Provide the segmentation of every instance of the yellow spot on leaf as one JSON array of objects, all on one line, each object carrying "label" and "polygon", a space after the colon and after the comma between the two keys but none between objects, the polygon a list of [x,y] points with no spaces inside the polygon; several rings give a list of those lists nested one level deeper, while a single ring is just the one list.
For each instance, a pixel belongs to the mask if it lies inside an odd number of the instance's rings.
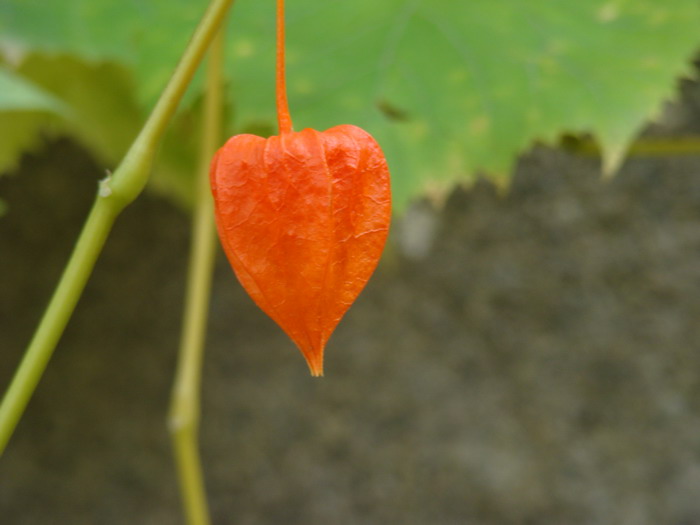
[{"label": "yellow spot on leaf", "polygon": [[654,70],[660,68],[661,62],[657,56],[648,56],[641,58],[640,63],[641,67],[646,70]]},{"label": "yellow spot on leaf", "polygon": [[536,124],[542,121],[542,114],[538,108],[534,107],[527,108],[526,115],[527,121],[532,124]]},{"label": "yellow spot on leaf", "polygon": [[485,115],[480,115],[470,121],[468,126],[469,128],[469,132],[473,135],[483,135],[489,130],[491,125],[491,121],[489,117]]},{"label": "yellow spot on leaf", "polygon": [[306,95],[310,94],[314,91],[312,83],[307,79],[298,79],[294,81],[294,86],[293,88],[295,92],[299,94]]},{"label": "yellow spot on leaf", "polygon": [[653,26],[657,26],[662,25],[668,22],[668,19],[670,14],[668,10],[662,8],[658,8],[651,12],[650,16],[648,20],[649,21],[649,25]]},{"label": "yellow spot on leaf", "polygon": [[547,42],[546,51],[549,55],[556,56],[560,56],[566,54],[570,47],[570,43],[565,40],[561,38],[552,38]]},{"label": "yellow spot on leaf", "polygon": [[366,101],[361,97],[354,95],[350,94],[343,97],[341,101],[343,106],[346,108],[356,110],[363,108]]},{"label": "yellow spot on leaf", "polygon": [[464,83],[467,78],[467,74],[466,70],[462,68],[457,68],[459,69],[454,69],[450,71],[447,77],[448,82],[452,85],[459,85]]},{"label": "yellow spot on leaf", "polygon": [[615,2],[607,2],[601,6],[598,10],[596,15],[598,20],[602,23],[608,23],[612,22],[618,18],[620,14],[619,5]]},{"label": "yellow spot on leaf", "polygon": [[248,40],[239,40],[234,43],[234,51],[235,55],[241,58],[248,58],[252,56],[255,52],[254,47],[252,42]]},{"label": "yellow spot on leaf", "polygon": [[408,128],[409,136],[415,140],[422,141],[428,138],[429,133],[430,129],[428,125],[425,121],[417,121]]}]

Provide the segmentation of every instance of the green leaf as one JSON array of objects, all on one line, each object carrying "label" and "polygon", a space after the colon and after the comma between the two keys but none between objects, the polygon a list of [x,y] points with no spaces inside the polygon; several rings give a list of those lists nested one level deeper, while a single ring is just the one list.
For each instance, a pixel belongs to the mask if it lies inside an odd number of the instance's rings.
[{"label": "green leaf", "polygon": [[123,67],[113,63],[97,61],[86,62],[68,55],[53,55],[49,56],[33,54],[25,57],[18,69],[21,74],[70,106],[73,117],[60,122],[61,130],[69,133],[91,149],[102,162],[110,164],[119,160],[139,130],[144,113],[134,98],[133,87],[130,74]]},{"label": "green leaf", "polygon": [[[688,72],[689,61],[700,42],[700,5],[694,0],[581,0],[573,2],[502,0],[466,2],[451,0],[355,0],[289,0],[287,4],[287,66],[290,106],[296,129],[307,127],[322,129],[345,122],[366,128],[383,146],[393,173],[394,194],[400,205],[420,191],[483,171],[502,179],[508,175],[515,157],[536,140],[553,142],[564,131],[593,133],[604,147],[606,169],[612,170],[641,126],[658,111],[662,102],[673,94],[676,78]],[[5,0],[0,5],[0,41],[10,48],[71,53],[85,61],[110,60],[124,65],[134,74],[135,96],[142,111],[149,107],[164,84],[206,3],[189,0],[64,0],[58,3],[35,0]],[[274,125],[274,1],[239,1],[231,12],[226,52],[233,108],[230,129]],[[196,90],[190,91],[189,102],[196,100]],[[41,87],[52,91],[50,82]]]},{"label": "green leaf", "polygon": [[0,66],[0,130],[7,130],[0,141],[0,173],[6,172],[15,166],[19,154],[34,147],[39,142],[39,132],[50,119],[51,114],[67,117],[71,114],[69,107],[61,100],[34,83],[5,67]]},{"label": "green leaf", "polygon": [[64,103],[41,88],[4,67],[0,67],[0,111],[43,110],[50,111],[61,114],[68,113],[68,108]]},{"label": "green leaf", "polygon": [[[0,106],[0,128],[3,139],[0,143],[0,171],[5,171],[13,166],[19,154],[24,150],[33,149],[39,142],[41,132],[44,136],[71,135],[90,149],[107,168],[113,166],[121,157],[139,129],[143,118],[143,112],[135,101],[129,75],[120,65],[98,62],[85,62],[73,57],[63,55],[41,56],[27,55],[16,69],[16,76],[33,89],[25,97],[24,111],[3,111],[8,106]],[[57,107],[61,110],[54,113],[42,110]],[[42,98],[28,96],[34,92],[41,92]]]},{"label": "green leaf", "polygon": [[26,151],[34,149],[40,142],[40,132],[48,125],[49,119],[46,113],[23,111],[13,111],[9,112],[0,112],[0,147],[0,175],[14,168],[21,154]]},{"label": "green leaf", "polygon": [[[9,112],[0,111],[0,130],[11,130],[0,143],[0,172],[10,169],[21,152],[35,147],[39,141],[39,133],[49,136],[68,133],[89,148],[107,170],[114,168],[123,155],[145,120],[145,113],[136,101],[131,76],[125,68],[110,62],[85,62],[69,55],[31,55],[25,57],[18,70],[26,81],[36,86],[45,86],[49,95],[69,106],[72,118],[57,118],[39,111]],[[198,105],[192,103],[192,108],[181,112],[168,131],[150,184],[161,193],[185,206],[190,204],[192,193],[191,184],[198,144],[197,132],[199,128]]]}]

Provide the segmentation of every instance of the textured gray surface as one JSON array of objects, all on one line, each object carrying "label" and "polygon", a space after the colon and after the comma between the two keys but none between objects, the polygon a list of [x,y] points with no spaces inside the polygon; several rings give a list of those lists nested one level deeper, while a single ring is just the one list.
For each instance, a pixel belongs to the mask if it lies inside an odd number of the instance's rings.
[{"label": "textured gray surface", "polygon": [[[601,182],[596,161],[540,148],[520,161],[511,193],[501,199],[487,183],[451,193],[443,212],[418,204],[394,230],[392,242],[375,277],[329,343],[325,379],[311,379],[301,356],[240,290],[221,256],[217,268],[203,400],[202,448],[213,513],[217,524],[582,524],[687,525],[700,523],[700,165],[699,159],[630,160],[616,180]],[[188,231],[186,217],[148,194],[121,217],[93,278],[18,432],[0,463],[0,522],[11,524],[169,524],[181,522],[164,421],[177,342]],[[6,384],[63,264],[102,173],[77,147],[60,141],[22,163],[20,177],[0,178],[0,196],[9,202],[11,212],[0,220],[0,385]]]}]

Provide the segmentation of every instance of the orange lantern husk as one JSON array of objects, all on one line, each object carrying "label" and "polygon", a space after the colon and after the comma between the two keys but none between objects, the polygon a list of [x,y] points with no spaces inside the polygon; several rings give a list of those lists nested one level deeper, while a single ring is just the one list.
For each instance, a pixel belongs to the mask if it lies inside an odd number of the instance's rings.
[{"label": "orange lantern husk", "polygon": [[386,242],[391,216],[390,178],[386,160],[378,144],[366,131],[351,125],[340,125],[321,132],[311,129],[293,132],[287,104],[284,67],[284,1],[277,1],[277,105],[280,134],[267,138],[246,134],[234,136],[217,152],[211,164],[210,175],[218,234],[227,257],[239,281],[257,305],[271,317],[299,347],[315,377],[323,374],[323,357],[325,345],[340,320],[365,286],[376,267]]}]

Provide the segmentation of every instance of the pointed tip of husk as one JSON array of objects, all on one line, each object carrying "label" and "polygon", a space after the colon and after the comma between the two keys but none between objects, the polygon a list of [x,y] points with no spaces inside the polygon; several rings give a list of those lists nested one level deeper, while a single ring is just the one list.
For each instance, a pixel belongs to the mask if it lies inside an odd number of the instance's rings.
[{"label": "pointed tip of husk", "polygon": [[319,351],[315,351],[310,353],[304,353],[304,356],[308,365],[310,372],[313,377],[321,377],[324,375],[323,368],[323,350]]},{"label": "pointed tip of husk", "polygon": [[311,376],[316,377],[323,377],[324,374],[323,369],[323,365],[322,361],[317,363],[314,363],[309,360],[307,360],[308,365],[310,370]]}]

